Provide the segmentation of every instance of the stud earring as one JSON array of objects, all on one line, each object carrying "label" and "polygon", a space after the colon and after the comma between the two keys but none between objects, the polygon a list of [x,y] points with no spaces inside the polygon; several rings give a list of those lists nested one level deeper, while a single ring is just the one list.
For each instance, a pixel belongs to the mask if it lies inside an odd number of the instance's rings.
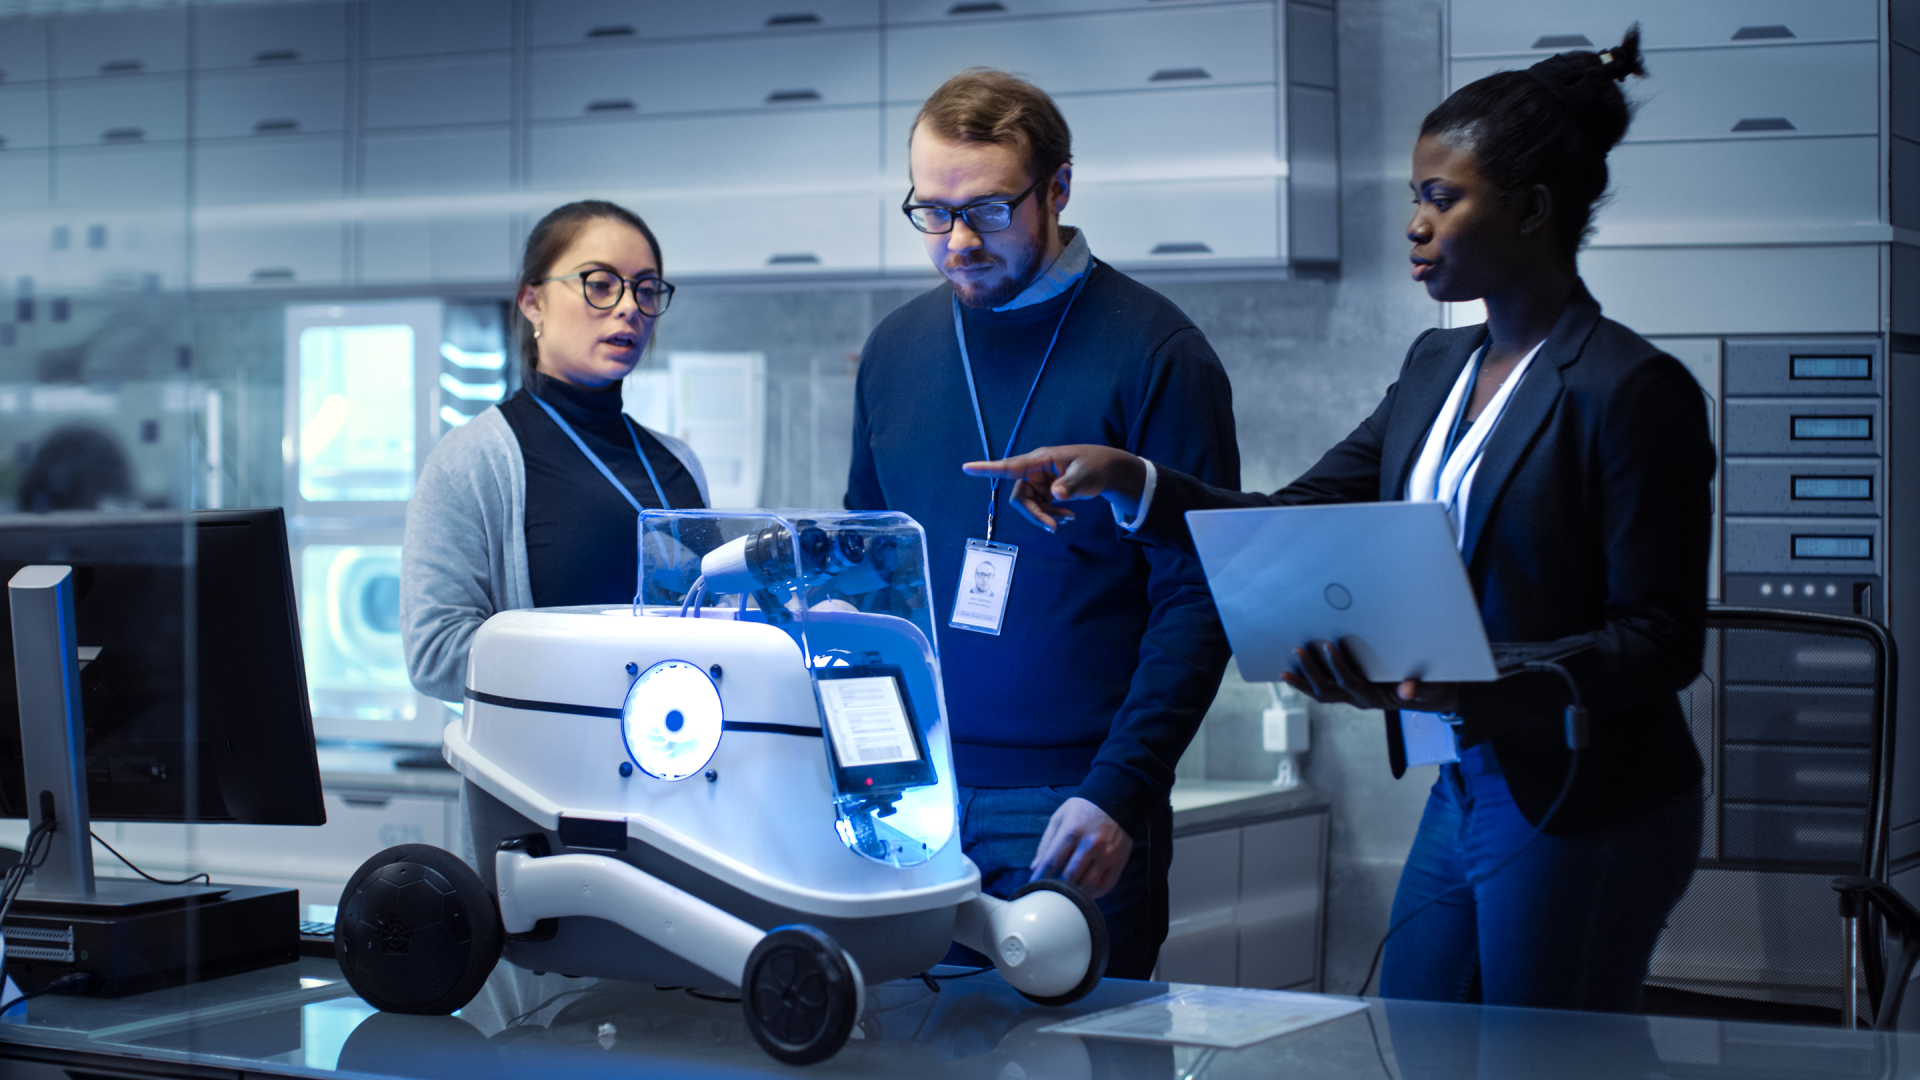
[{"label": "stud earring", "polygon": [[533,337],[535,340],[539,340],[541,336],[541,332],[539,328],[535,328],[533,332]]}]

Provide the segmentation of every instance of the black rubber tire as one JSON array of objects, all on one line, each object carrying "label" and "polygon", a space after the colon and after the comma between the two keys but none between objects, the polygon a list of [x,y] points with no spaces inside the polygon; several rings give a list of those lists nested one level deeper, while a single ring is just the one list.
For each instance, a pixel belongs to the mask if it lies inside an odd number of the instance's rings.
[{"label": "black rubber tire", "polygon": [[366,861],[349,880],[340,899],[335,932],[337,958],[347,982],[361,998],[382,1011],[416,1015],[447,1015],[471,1002],[500,960],[504,934],[494,896],[467,864],[451,853],[430,845],[410,844],[386,849]]},{"label": "black rubber tire", "polygon": [[748,1029],[771,1057],[791,1065],[807,1065],[830,1058],[846,1044],[858,1019],[860,989],[855,971],[838,943],[826,932],[810,926],[795,924],[773,928],[754,948],[746,965],[741,1000]]},{"label": "black rubber tire", "polygon": [[1078,1001],[1091,993],[1104,975],[1109,957],[1109,936],[1104,917],[1091,897],[1079,887],[1061,879],[1047,878],[1031,881],[1016,891],[1011,899],[1016,900],[1035,891],[1053,891],[1064,895],[1074,903],[1086,920],[1092,942],[1092,948],[1087,972],[1079,984],[1062,995],[1046,997],[1020,992],[1031,1001],[1044,1006],[1062,1006]]}]

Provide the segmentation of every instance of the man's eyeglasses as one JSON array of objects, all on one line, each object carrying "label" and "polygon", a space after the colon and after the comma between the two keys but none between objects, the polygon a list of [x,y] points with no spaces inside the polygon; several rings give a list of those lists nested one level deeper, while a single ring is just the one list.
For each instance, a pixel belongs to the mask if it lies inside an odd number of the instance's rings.
[{"label": "man's eyeglasses", "polygon": [[1024,191],[1009,201],[1000,199],[978,201],[959,207],[949,207],[931,204],[913,204],[911,189],[901,208],[915,228],[926,234],[946,234],[952,231],[956,218],[963,218],[974,232],[983,234],[1001,231],[1009,227],[1014,210],[1049,179],[1050,175],[1043,175]]},{"label": "man's eyeglasses", "polygon": [[611,269],[597,268],[578,273],[547,278],[536,284],[579,279],[583,297],[590,306],[600,310],[611,309],[619,304],[627,289],[631,288],[639,310],[648,317],[657,317],[667,309],[676,286],[658,278],[639,278],[629,281]]}]

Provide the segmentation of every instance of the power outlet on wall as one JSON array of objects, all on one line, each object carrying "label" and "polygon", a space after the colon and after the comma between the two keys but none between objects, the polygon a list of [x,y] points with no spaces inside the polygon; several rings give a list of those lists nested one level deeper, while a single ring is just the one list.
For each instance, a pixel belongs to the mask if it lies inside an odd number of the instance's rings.
[{"label": "power outlet on wall", "polygon": [[1294,701],[1285,701],[1263,710],[1262,745],[1266,752],[1301,753],[1310,749],[1308,714],[1304,702],[1295,697]]}]

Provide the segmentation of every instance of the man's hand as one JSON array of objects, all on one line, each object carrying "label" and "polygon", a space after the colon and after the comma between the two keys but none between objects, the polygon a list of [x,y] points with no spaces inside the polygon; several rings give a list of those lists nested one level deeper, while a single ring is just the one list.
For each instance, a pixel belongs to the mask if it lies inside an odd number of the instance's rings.
[{"label": "man's hand", "polygon": [[1423,683],[1415,679],[1404,680],[1397,684],[1368,682],[1343,647],[1331,641],[1318,640],[1294,651],[1299,669],[1281,675],[1286,683],[1319,702],[1350,704],[1363,709],[1399,710],[1405,709],[1446,713],[1456,711],[1458,704],[1457,686],[1449,683]]},{"label": "man's hand", "polygon": [[1075,515],[1059,503],[1105,496],[1127,519],[1136,515],[1146,476],[1145,462],[1128,452],[1108,446],[1084,444],[1041,448],[1005,460],[972,462],[962,466],[969,475],[1010,477],[1017,481],[1010,498],[1026,518],[1052,534],[1061,522],[1074,520]]},{"label": "man's hand", "polygon": [[1076,796],[1068,798],[1052,816],[1029,869],[1033,878],[1060,877],[1083,889],[1094,899],[1103,896],[1117,885],[1135,842],[1112,818],[1091,801]]}]

